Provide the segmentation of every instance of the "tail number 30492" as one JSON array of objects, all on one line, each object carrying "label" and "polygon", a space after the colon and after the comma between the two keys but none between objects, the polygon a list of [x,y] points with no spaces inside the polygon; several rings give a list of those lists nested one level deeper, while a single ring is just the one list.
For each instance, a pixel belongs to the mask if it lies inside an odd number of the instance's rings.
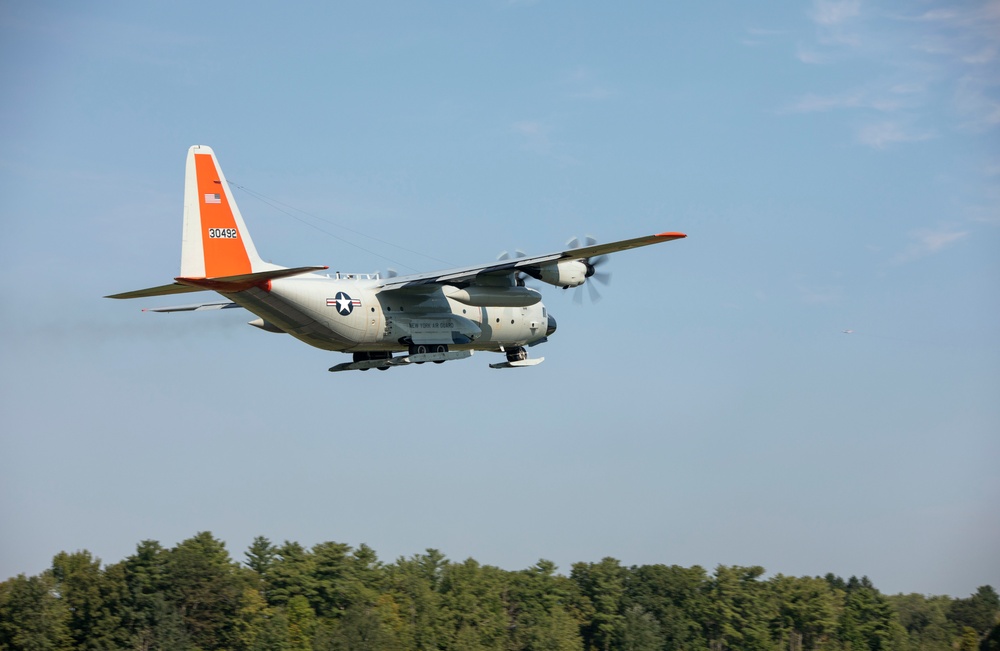
[{"label": "tail number 30492", "polygon": [[208,231],[210,239],[237,239],[237,230],[234,228],[210,228]]}]

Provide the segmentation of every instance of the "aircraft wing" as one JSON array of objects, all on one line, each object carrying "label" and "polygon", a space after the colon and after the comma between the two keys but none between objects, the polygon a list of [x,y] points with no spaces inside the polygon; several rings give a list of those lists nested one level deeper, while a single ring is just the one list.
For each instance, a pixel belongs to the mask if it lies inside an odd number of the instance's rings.
[{"label": "aircraft wing", "polygon": [[446,284],[461,285],[474,284],[477,278],[484,276],[500,276],[512,273],[522,272],[535,277],[543,265],[566,260],[581,260],[611,253],[687,237],[684,233],[670,232],[657,234],[625,240],[570,249],[544,255],[515,258],[492,262],[488,264],[429,273],[399,276],[386,279],[381,288],[389,290],[418,287],[424,285],[437,285]]}]

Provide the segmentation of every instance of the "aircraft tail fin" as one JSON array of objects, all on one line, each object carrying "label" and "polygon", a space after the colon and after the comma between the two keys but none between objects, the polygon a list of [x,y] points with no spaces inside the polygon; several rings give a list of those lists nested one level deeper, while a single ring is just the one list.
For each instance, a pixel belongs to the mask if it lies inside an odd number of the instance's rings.
[{"label": "aircraft tail fin", "polygon": [[181,273],[172,284],[115,294],[106,297],[119,299],[138,298],[211,290],[223,293],[233,293],[247,290],[253,287],[270,287],[270,281],[327,269],[326,265],[289,268],[264,262],[259,256],[214,153],[210,147],[196,144],[189,149],[186,165],[182,242]]},{"label": "aircraft tail fin", "polygon": [[195,145],[189,149],[186,164],[181,265],[180,278],[208,278],[237,276],[282,268],[263,261],[258,254],[213,150],[209,146]]}]

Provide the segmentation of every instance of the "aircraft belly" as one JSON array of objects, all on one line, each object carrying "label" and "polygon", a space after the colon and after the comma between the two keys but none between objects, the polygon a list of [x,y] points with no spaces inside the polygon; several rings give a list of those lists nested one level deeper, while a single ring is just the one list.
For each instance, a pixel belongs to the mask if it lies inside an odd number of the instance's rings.
[{"label": "aircraft belly", "polygon": [[294,304],[257,288],[242,292],[224,295],[233,301],[277,328],[308,344],[321,349],[337,351],[342,350],[348,344],[312,317],[309,312]]},{"label": "aircraft belly", "polygon": [[274,326],[304,342],[321,349],[339,351],[404,351],[409,344],[444,344],[454,349],[497,350],[506,347],[523,346],[543,338],[547,324],[543,304],[520,307],[474,307],[453,300],[431,296],[407,296],[396,293],[382,294],[354,282],[312,277],[283,279],[272,282],[270,290],[255,288],[227,296]]}]

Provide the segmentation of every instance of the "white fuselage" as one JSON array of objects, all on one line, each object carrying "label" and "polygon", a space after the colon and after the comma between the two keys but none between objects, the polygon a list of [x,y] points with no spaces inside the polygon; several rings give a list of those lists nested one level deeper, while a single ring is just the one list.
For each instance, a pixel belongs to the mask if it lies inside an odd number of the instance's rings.
[{"label": "white fuselage", "polygon": [[382,281],[367,275],[340,275],[333,277],[312,274],[270,281],[269,286],[223,295],[263,319],[265,329],[286,332],[306,343],[325,350],[347,352],[407,350],[410,345],[445,345],[454,350],[497,350],[528,345],[543,340],[549,332],[549,320],[546,309],[540,301],[522,308],[466,304],[448,297],[453,294],[468,298],[466,294],[446,285],[428,285],[425,292],[380,291]]}]

